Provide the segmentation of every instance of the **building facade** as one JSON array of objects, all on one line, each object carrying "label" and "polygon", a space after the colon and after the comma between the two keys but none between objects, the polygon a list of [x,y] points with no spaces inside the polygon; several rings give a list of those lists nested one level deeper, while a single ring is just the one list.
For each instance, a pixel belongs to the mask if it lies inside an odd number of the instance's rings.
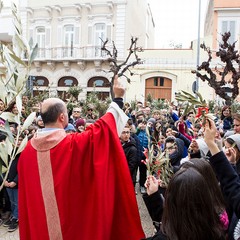
[{"label": "building facade", "polygon": [[[144,51],[138,54],[143,63],[134,67],[131,71],[135,74],[129,77],[131,81],[127,86],[126,101],[138,100],[144,102],[148,94],[157,99],[167,99],[173,102],[176,92],[183,90],[192,92],[193,84],[196,79],[195,75],[190,72],[197,68],[197,40],[193,40],[189,49],[154,49],[154,33],[155,29],[153,17],[151,13],[151,5],[145,0],[113,0],[109,1],[99,0],[80,1],[70,0],[62,0],[60,5],[58,0],[47,1],[19,0],[24,33],[28,40],[32,39],[34,43],[38,43],[38,55],[33,64],[30,74],[34,82],[34,94],[47,89],[51,95],[63,94],[72,86],[80,86],[83,90],[78,97],[83,100],[91,91],[97,91],[100,98],[106,98],[110,92],[109,86],[112,75],[109,71],[109,64],[107,60],[106,52],[101,50],[102,41],[108,40],[108,50],[112,49],[113,40],[118,51],[118,60],[123,61],[127,57],[131,36],[138,37],[137,45],[143,47]],[[240,19],[239,21],[240,0],[225,1],[221,0],[209,0],[205,20],[205,37],[199,41],[216,50],[218,46],[219,33],[229,30],[233,33],[231,39],[239,39]],[[205,99],[210,100],[216,99],[213,89],[208,86],[206,82],[199,81],[199,91]],[[0,40],[10,39],[12,34],[9,27],[0,29]],[[207,60],[208,56],[204,51],[200,50],[199,63]],[[12,17],[1,11],[0,21]],[[218,64],[214,61],[213,65]]]},{"label": "building facade", "polygon": [[[107,48],[111,51],[113,40],[118,51],[118,60],[121,61],[125,59],[128,53],[127,49],[130,45],[131,36],[138,37],[138,44],[147,48],[152,48],[154,45],[154,23],[149,6],[146,1],[131,0],[133,1],[119,0],[110,1],[94,0],[80,3],[75,0],[67,0],[61,1],[61,6],[57,0],[50,1],[43,0],[41,1],[28,1],[26,10],[27,14],[26,29],[26,33],[27,39],[33,39],[33,43],[38,43],[39,50],[29,75],[34,76],[35,87],[34,92],[44,90],[48,85],[51,95],[60,94],[64,92],[70,87],[75,85],[80,86],[83,90],[79,96],[80,99],[85,98],[87,94],[93,91],[97,91],[100,98],[106,98],[109,94],[110,90],[109,86],[112,75],[109,71],[109,65],[107,58],[106,52],[100,49],[104,41],[108,40]],[[140,26],[136,28],[136,23]]]},{"label": "building facade", "polygon": [[233,0],[229,1],[219,0],[209,0],[208,3],[208,8],[207,8],[205,21],[204,28],[204,35],[207,36],[211,35],[212,37],[212,46],[213,50],[218,48],[218,43],[221,38],[221,34],[230,31],[231,33],[230,42],[232,43],[236,41],[236,48],[239,49],[240,45],[239,46],[240,34],[240,0]]}]

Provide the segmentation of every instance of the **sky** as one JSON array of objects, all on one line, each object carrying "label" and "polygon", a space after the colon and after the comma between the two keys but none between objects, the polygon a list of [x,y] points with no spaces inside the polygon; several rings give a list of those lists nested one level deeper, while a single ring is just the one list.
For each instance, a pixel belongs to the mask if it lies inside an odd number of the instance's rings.
[{"label": "sky", "polygon": [[196,40],[198,36],[198,25],[199,5],[199,1],[201,1],[201,7],[200,36],[203,36],[204,19],[205,17],[208,0],[148,0],[150,5],[154,20],[155,24],[155,48],[168,48],[171,41],[177,44],[181,43],[183,48],[189,48],[192,40]]}]

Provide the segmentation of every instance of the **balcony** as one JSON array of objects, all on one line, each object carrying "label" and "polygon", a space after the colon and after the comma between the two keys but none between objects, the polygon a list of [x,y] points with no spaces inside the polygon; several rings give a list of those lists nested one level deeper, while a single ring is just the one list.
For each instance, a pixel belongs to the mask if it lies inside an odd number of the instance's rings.
[{"label": "balcony", "polygon": [[79,47],[81,48],[73,47],[65,47],[45,48],[39,48],[38,50],[38,54],[36,58],[36,60],[72,60],[76,59],[91,60],[107,58],[107,55],[105,51],[102,51],[100,46],[88,46],[86,47]]}]

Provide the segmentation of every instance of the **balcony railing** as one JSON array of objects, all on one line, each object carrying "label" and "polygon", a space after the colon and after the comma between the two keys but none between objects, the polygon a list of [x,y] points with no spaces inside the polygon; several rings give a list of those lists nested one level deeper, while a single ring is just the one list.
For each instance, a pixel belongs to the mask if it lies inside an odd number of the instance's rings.
[{"label": "balcony railing", "polygon": [[81,48],[73,47],[66,47],[46,48],[38,48],[38,54],[36,59],[40,60],[43,59],[50,59],[54,60],[59,59],[93,59],[106,58],[107,56],[106,51],[102,51],[100,46],[88,46],[84,47],[79,47]]}]

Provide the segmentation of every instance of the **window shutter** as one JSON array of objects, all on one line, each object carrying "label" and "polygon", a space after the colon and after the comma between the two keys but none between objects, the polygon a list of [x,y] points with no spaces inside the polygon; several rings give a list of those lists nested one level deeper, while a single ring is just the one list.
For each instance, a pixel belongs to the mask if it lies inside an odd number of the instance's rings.
[{"label": "window shutter", "polygon": [[90,45],[94,44],[91,42],[93,41],[92,38],[93,32],[93,28],[94,27],[90,26],[88,28],[88,44]]},{"label": "window shutter", "polygon": [[111,25],[107,25],[107,38],[108,40],[112,40],[111,37]]},{"label": "window shutter", "polygon": [[79,34],[80,30],[79,32],[79,27],[75,27],[75,44],[78,45],[80,44],[80,38]]},{"label": "window shutter", "polygon": [[232,43],[238,39],[236,39],[235,28],[235,21],[230,21],[230,26],[229,30],[231,34],[230,41],[230,43]]},{"label": "window shutter", "polygon": [[46,28],[46,46],[48,46],[49,48],[50,44],[50,29],[48,28]]},{"label": "window shutter", "polygon": [[223,21],[222,24],[222,34],[223,34],[228,31],[227,24],[228,26],[228,22],[227,21]]}]

